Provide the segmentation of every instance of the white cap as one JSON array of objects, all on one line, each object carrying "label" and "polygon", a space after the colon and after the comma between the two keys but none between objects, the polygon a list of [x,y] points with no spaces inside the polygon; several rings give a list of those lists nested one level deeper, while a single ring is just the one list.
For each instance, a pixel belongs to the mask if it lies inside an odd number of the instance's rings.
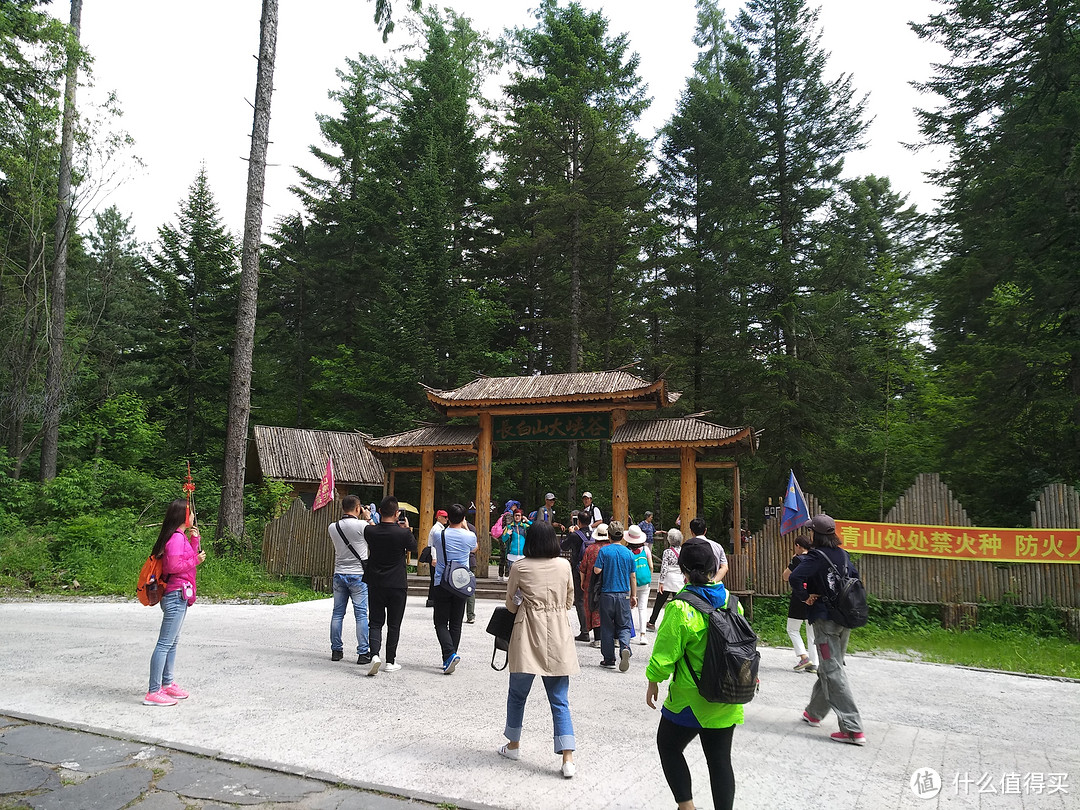
[{"label": "white cap", "polygon": [[555,494],[550,492],[545,494],[545,500],[554,500],[555,498]]},{"label": "white cap", "polygon": [[592,498],[592,493],[588,491],[587,491],[582,494],[582,498]]}]

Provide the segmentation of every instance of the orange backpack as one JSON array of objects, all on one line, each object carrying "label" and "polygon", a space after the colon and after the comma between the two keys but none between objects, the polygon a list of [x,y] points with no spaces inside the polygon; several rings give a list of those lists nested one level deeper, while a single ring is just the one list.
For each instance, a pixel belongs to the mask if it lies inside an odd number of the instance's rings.
[{"label": "orange backpack", "polygon": [[141,568],[137,582],[136,594],[140,603],[147,606],[153,606],[159,603],[164,593],[167,578],[163,572],[162,558],[151,554]]}]

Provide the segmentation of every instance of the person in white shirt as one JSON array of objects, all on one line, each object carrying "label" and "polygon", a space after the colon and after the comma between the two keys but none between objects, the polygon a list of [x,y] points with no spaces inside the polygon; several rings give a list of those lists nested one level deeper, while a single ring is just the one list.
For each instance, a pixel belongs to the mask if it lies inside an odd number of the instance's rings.
[{"label": "person in white shirt", "polygon": [[692,536],[690,542],[699,540],[709,543],[713,550],[717,565],[717,570],[712,582],[721,582],[729,569],[725,552],[722,545],[706,537],[706,523],[702,517],[697,517],[690,521],[690,529]]},{"label": "person in white shirt", "polygon": [[363,582],[364,564],[368,556],[368,547],[363,533],[370,520],[370,514],[355,495],[347,495],[341,500],[343,518],[329,526],[329,534],[335,549],[335,564],[333,578],[333,607],[330,627],[331,661],[340,661],[343,657],[342,629],[344,617],[348,603],[352,602],[356,626],[358,664],[369,664],[371,660],[368,635],[368,602],[367,585]]}]

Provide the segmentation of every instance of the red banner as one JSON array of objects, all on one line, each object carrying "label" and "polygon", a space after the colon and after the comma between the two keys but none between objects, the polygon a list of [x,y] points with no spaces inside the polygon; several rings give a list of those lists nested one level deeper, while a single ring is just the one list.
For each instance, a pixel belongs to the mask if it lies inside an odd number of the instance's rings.
[{"label": "red banner", "polygon": [[313,505],[313,511],[317,510],[330,503],[334,497],[334,476],[332,462],[332,458],[328,458],[328,462],[325,474],[321,480]]},{"label": "red banner", "polygon": [[836,528],[844,549],[856,553],[929,558],[1010,562],[1080,563],[1080,529],[1017,529],[890,524],[836,520]]}]

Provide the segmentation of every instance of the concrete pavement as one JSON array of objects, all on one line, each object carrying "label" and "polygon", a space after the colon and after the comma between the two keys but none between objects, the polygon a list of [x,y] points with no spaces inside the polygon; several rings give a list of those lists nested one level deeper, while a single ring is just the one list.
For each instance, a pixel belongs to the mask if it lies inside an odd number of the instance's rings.
[{"label": "concrete pavement", "polygon": [[[461,667],[451,676],[441,674],[438,648],[424,600],[410,597],[398,657],[404,669],[367,678],[352,656],[333,664],[329,659],[329,600],[282,606],[196,604],[189,612],[179,647],[176,678],[193,696],[175,708],[144,707],[140,704],[161,612],[134,602],[0,603],[0,714],[49,719],[67,727],[98,730],[141,746],[205,756],[203,768],[245,763],[404,797],[471,808],[666,808],[674,805],[658,764],[654,740],[658,715],[644,704],[647,647],[636,647],[628,674],[600,669],[598,650],[578,644],[582,673],[571,681],[570,697],[578,745],[578,776],[561,779],[551,741],[551,719],[538,683],[527,708],[521,762],[511,762],[495,755],[503,729],[507,675],[490,669],[491,639],[483,630],[495,602],[479,602],[477,624],[464,626]],[[761,692],[747,708],[747,723],[736,731],[733,756],[739,808],[1075,808],[1080,807],[1080,684],[861,656],[850,657],[848,666],[870,743],[863,748],[830,742],[831,717],[817,730],[799,722],[814,676],[791,671],[795,658],[788,649],[762,649]],[[165,784],[191,808],[239,805],[237,799],[189,792],[178,776]],[[688,748],[699,807],[713,807],[700,748]],[[259,798],[267,807],[301,807],[319,791],[299,797]],[[10,735],[28,725],[0,727],[0,752],[7,750]],[[37,762],[32,752],[23,746],[18,756]]]}]

